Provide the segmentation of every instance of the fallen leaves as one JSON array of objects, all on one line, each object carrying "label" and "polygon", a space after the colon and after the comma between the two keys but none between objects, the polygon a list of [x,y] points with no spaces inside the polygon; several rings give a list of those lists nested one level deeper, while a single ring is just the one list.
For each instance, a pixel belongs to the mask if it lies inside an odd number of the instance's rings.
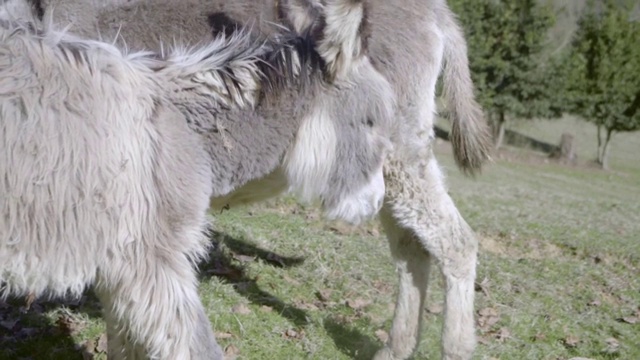
[{"label": "fallen leaves", "polygon": [[215,338],[218,340],[229,339],[233,337],[234,336],[232,333],[228,332],[215,332]]},{"label": "fallen leaves", "polygon": [[303,330],[297,330],[290,328],[283,332],[282,335],[283,338],[291,340],[294,339],[299,340],[304,338],[305,336],[305,331]]},{"label": "fallen leaves", "polygon": [[536,334],[532,339],[533,341],[538,342],[546,340],[547,337],[546,334],[542,333],[536,333]]},{"label": "fallen leaves", "polygon": [[227,346],[226,346],[224,350],[224,360],[233,360],[237,358],[237,357],[240,353],[239,349],[235,346],[235,345],[231,344]]},{"label": "fallen leaves", "polygon": [[598,299],[594,300],[588,303],[587,305],[593,307],[598,307],[602,304],[601,303]]},{"label": "fallen leaves", "polygon": [[573,348],[578,347],[576,346],[580,343],[580,339],[577,336],[573,335],[567,335],[563,340],[563,342],[566,347]]},{"label": "fallen leaves", "polygon": [[323,302],[326,302],[330,300],[332,294],[332,290],[328,289],[324,289],[316,292],[315,294],[318,299]]},{"label": "fallen leaves", "polygon": [[237,260],[242,263],[246,263],[251,262],[255,260],[255,256],[251,256],[247,255],[233,253],[233,258]]},{"label": "fallen leaves", "polygon": [[486,276],[481,282],[476,282],[474,283],[474,287],[475,291],[479,291],[483,293],[485,296],[489,297],[489,280]]},{"label": "fallen leaves", "polygon": [[353,300],[348,300],[344,303],[350,308],[356,310],[361,310],[368,306],[372,304],[372,301],[370,300],[359,298],[357,298]]},{"label": "fallen leaves", "polygon": [[500,342],[503,342],[510,338],[511,338],[511,333],[509,329],[505,327],[501,327],[495,334],[495,338]]},{"label": "fallen leaves", "polygon": [[376,338],[384,344],[386,344],[389,338],[389,336],[387,332],[385,330],[379,329],[380,330],[376,330],[374,334],[375,334]]},{"label": "fallen leaves", "polygon": [[320,309],[319,308],[316,304],[308,302],[301,300],[294,302],[294,306],[299,309],[303,310],[312,311],[317,311]]},{"label": "fallen leaves", "polygon": [[636,315],[632,316],[627,316],[617,319],[620,323],[621,322],[629,324],[636,324],[640,322],[640,317]]},{"label": "fallen leaves", "polygon": [[615,338],[612,337],[607,339],[606,338],[605,342],[607,345],[607,349],[606,347],[605,352],[610,353],[614,353],[618,351],[620,346],[620,345],[619,341]]},{"label": "fallen leaves", "polygon": [[97,343],[95,348],[97,352],[102,353],[106,353],[108,348],[108,342],[106,333],[103,333],[98,339]]},{"label": "fallen leaves", "polygon": [[84,322],[78,319],[70,312],[64,311],[59,314],[56,320],[56,324],[59,330],[64,333],[69,334],[74,334],[82,330],[85,326]]},{"label": "fallen leaves", "polygon": [[97,354],[106,354],[108,350],[108,342],[106,333],[102,333],[98,338],[89,339],[84,341],[79,347],[83,360],[91,360],[95,359]]},{"label": "fallen leaves", "polygon": [[251,309],[245,304],[238,304],[232,307],[232,312],[238,314],[243,315],[247,315],[252,313]]},{"label": "fallen leaves", "polygon": [[480,329],[481,330],[486,332],[487,331],[500,320],[500,317],[497,310],[492,307],[487,307],[480,310],[479,309],[477,322]]}]

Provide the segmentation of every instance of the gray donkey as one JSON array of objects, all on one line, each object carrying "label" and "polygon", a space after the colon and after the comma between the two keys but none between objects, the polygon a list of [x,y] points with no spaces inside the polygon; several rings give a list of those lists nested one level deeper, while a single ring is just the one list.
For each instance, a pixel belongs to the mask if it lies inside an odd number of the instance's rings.
[{"label": "gray donkey", "polygon": [[[475,345],[473,309],[477,240],[448,195],[443,175],[433,154],[436,82],[444,65],[444,92],[452,125],[451,138],[456,161],[463,171],[470,174],[478,173],[482,163],[489,158],[490,136],[480,108],[475,101],[468,66],[465,40],[453,13],[449,9],[445,0],[261,0],[108,0],[95,5],[89,0],[42,0],[37,7],[41,13],[50,12],[43,18],[104,38],[118,37],[125,46],[158,49],[161,43],[186,39],[197,41],[208,38],[211,31],[207,19],[208,14],[223,12],[235,20],[251,24],[263,31],[273,31],[272,22],[286,24],[298,29],[327,27],[337,31],[350,28],[354,22],[345,21],[346,16],[364,14],[366,20],[360,29],[361,43],[367,54],[359,63],[358,70],[382,75],[390,82],[397,102],[392,128],[393,150],[385,163],[386,196],[381,217],[398,270],[399,288],[393,322],[388,343],[376,354],[375,359],[407,359],[418,344],[423,310],[431,263],[435,262],[443,273],[446,283],[442,345],[443,359],[470,359]],[[338,102],[326,103],[323,111],[329,116],[359,117],[366,108],[351,105],[369,101],[367,87],[359,88],[369,80],[365,78],[353,91],[353,101],[345,104]],[[250,183],[247,191],[214,201],[213,205],[220,206],[237,201],[245,201],[270,195],[271,187]],[[326,41],[316,46],[328,59],[335,55],[336,65],[342,63],[341,55]],[[324,89],[329,93],[337,90],[333,87]],[[357,3],[362,3],[362,8],[353,8]]]},{"label": "gray donkey", "polygon": [[[223,359],[197,292],[195,265],[208,253],[206,212],[211,198],[222,198],[259,178],[307,198],[319,199],[327,215],[355,222],[373,215],[380,209],[385,189],[381,167],[389,145],[388,126],[393,109],[390,85],[380,76],[359,68],[361,45],[358,40],[359,25],[340,33],[329,27],[315,28],[299,38],[282,29],[268,38],[236,28],[199,47],[173,50],[166,53],[122,51],[110,44],[81,38],[32,23],[0,20],[0,173],[0,285],[0,296],[28,294],[57,296],[78,295],[92,283],[105,311],[109,359]],[[328,111],[338,99],[358,109],[360,116]],[[367,103],[357,103],[351,88],[368,91]],[[312,44],[326,42],[327,54],[317,54]],[[350,16],[345,21],[362,22]]]}]

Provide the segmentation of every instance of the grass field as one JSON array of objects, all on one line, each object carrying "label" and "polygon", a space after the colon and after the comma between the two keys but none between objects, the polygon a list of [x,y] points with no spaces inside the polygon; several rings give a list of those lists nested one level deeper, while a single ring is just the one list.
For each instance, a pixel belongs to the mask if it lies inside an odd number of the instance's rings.
[{"label": "grass field", "polygon": [[[557,143],[563,130],[575,134],[580,165],[563,166],[547,161],[543,155],[517,149],[507,149],[475,180],[462,177],[453,164],[448,143],[438,145],[438,156],[448,175],[451,193],[463,215],[478,234],[481,243],[476,298],[479,343],[475,359],[566,359],[577,358],[640,360],[640,133],[616,135],[611,153],[611,171],[603,172],[588,163],[595,154],[595,129],[569,117],[561,121],[516,123],[513,129],[542,141]],[[229,355],[241,359],[368,359],[383,344],[392,316],[396,277],[384,236],[375,222],[357,228],[323,221],[317,209],[306,209],[285,198],[253,207],[234,209],[217,216],[218,232],[214,236],[220,248],[201,269],[201,294],[219,339]],[[105,359],[103,328],[96,303],[89,294],[78,302],[34,302],[26,312],[23,299],[12,299],[9,304],[0,304],[0,359]],[[426,324],[416,359],[438,359],[442,305],[442,280],[435,275],[425,314]]]}]

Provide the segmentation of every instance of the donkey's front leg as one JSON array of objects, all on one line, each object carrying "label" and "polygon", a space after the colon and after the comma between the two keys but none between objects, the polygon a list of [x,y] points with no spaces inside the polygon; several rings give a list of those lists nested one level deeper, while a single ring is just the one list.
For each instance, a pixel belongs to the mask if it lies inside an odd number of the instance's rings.
[{"label": "donkey's front leg", "polygon": [[380,213],[380,217],[389,241],[391,253],[396,264],[399,286],[394,315],[388,343],[385,347],[376,353],[374,360],[383,360],[406,359],[411,355],[419,343],[422,318],[422,310],[424,306],[430,271],[430,255],[424,250],[411,231],[400,227],[391,215],[389,207],[385,206]]},{"label": "donkey's front leg", "polygon": [[[465,360],[471,358],[475,347],[475,329],[473,311],[475,274],[477,251],[477,241],[472,231],[461,216],[447,192],[441,171],[432,153],[420,164],[409,164],[397,162],[390,162],[387,167],[387,199],[386,206],[389,210],[382,214],[391,244],[398,229],[403,229],[405,241],[397,242],[396,257],[406,251],[405,259],[415,258],[413,267],[418,267],[417,248],[430,254],[439,266],[445,278],[445,303],[442,339],[442,357],[446,360]],[[394,319],[394,327],[392,333],[404,330],[403,335],[396,334],[396,339],[410,339],[412,335],[419,336],[413,325],[408,319],[422,317],[422,302],[415,298],[416,304],[411,305],[412,313],[396,310],[396,316],[401,315],[406,319]],[[394,337],[390,336],[391,343],[379,353],[379,359],[404,359],[410,355],[405,350],[411,345],[410,340],[406,340],[407,344],[394,344]],[[408,280],[400,279],[400,291],[397,306],[401,306],[408,301],[400,298],[410,288]],[[384,352],[388,352],[397,348],[404,351],[391,352],[392,357],[383,357]],[[422,260],[424,269],[428,266],[427,260]],[[401,327],[402,320],[411,326]],[[410,274],[413,270],[407,268],[406,273]],[[420,340],[416,338],[413,349]],[[414,285],[414,292],[418,290],[418,285]],[[423,286],[426,290],[426,279]]]},{"label": "donkey's front leg", "polygon": [[99,285],[95,290],[97,296],[102,304],[104,319],[106,323],[106,331],[108,342],[107,355],[109,360],[144,360],[147,358],[145,349],[141,345],[137,345],[130,340],[128,329],[124,327],[124,324],[119,320],[118,316],[115,312],[117,305],[113,303],[115,299],[109,290]]},{"label": "donkey's front leg", "polygon": [[100,270],[96,291],[104,307],[108,328],[109,358],[133,360],[144,359],[208,360],[223,360],[223,354],[215,339],[211,326],[197,292],[197,281],[194,268],[186,255],[178,252],[174,253],[155,248],[146,249],[140,245],[141,258],[114,259],[108,263],[106,268]]}]

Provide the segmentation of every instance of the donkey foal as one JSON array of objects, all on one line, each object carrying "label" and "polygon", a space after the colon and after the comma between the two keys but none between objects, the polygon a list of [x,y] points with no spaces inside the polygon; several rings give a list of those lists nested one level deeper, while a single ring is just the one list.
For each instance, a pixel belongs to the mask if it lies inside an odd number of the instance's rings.
[{"label": "donkey foal", "polygon": [[[48,28],[43,31],[31,30],[35,26],[0,20],[0,178],[0,232],[0,283],[4,283],[1,295],[78,295],[91,283],[104,307],[111,359],[222,359],[222,355],[197,292],[195,264],[205,256],[208,247],[206,211],[211,198],[231,200],[230,193],[246,191],[257,180],[271,181],[274,189],[295,191],[305,198],[319,199],[328,215],[355,222],[373,216],[380,208],[385,189],[381,169],[388,143],[387,126],[392,109],[384,101],[391,91],[384,80],[370,90],[371,102],[360,119],[326,116],[323,105],[336,99],[344,99],[349,87],[327,96],[323,91],[329,82],[350,73],[354,61],[345,53],[338,65],[333,58],[323,58],[309,45],[318,39],[294,37],[285,32],[268,39],[258,39],[243,30],[191,50],[175,50],[166,55],[154,53],[126,53],[107,43],[80,39]],[[333,43],[339,54],[353,35],[342,33]],[[323,29],[312,36],[326,37],[332,29]]]}]

